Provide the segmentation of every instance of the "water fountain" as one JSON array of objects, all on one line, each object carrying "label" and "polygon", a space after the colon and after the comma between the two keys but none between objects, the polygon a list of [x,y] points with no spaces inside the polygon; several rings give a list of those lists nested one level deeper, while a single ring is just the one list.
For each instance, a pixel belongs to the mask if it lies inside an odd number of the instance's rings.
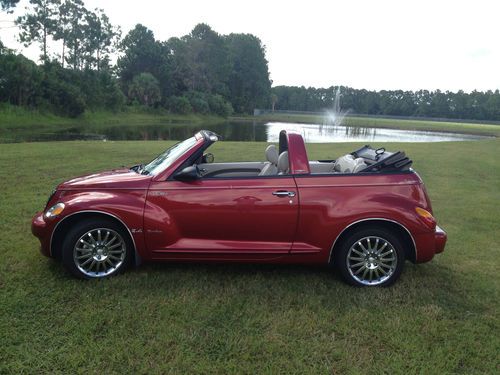
[{"label": "water fountain", "polygon": [[340,87],[337,89],[334,97],[333,108],[329,109],[325,111],[325,125],[340,126],[346,116],[350,110],[342,110],[340,106],[340,99],[341,95],[340,91]]}]

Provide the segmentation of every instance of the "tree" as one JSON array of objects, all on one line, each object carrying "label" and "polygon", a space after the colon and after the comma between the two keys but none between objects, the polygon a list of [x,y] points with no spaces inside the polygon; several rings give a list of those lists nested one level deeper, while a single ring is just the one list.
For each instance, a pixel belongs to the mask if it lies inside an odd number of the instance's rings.
[{"label": "tree", "polygon": [[20,25],[21,29],[19,36],[19,40],[26,46],[28,46],[35,42],[41,43],[42,54],[41,58],[44,63],[48,61],[48,54],[47,47],[48,37],[55,32],[56,22],[56,17],[60,0],[29,0],[32,7],[31,12],[17,18],[16,24]]},{"label": "tree", "polygon": [[231,101],[236,111],[239,112],[252,113],[255,108],[268,107],[271,88],[271,83],[269,77],[268,64],[265,58],[265,50],[261,43],[260,39],[250,34],[231,34],[226,38],[228,45],[232,65],[228,83]]},{"label": "tree", "polygon": [[95,11],[90,11],[86,9],[82,0],[63,0],[58,10],[58,19],[53,39],[62,41],[61,65],[67,63],[75,69],[88,68],[95,68],[99,71],[103,67],[109,64],[109,55],[113,52],[117,40],[121,34],[119,27],[114,27],[102,9],[95,9]]},{"label": "tree", "polygon": [[151,106],[159,102],[161,98],[160,93],[160,89],[158,80],[150,73],[142,73],[136,76],[135,76],[129,88],[129,99],[138,101],[141,105]]},{"label": "tree", "polygon": [[[134,77],[142,73],[150,73],[158,80],[163,101],[162,105],[177,111],[187,110],[185,98],[189,103],[190,109],[202,114],[209,110],[213,113],[226,114],[232,112],[234,103],[237,112],[251,112],[256,106],[269,106],[271,84],[264,48],[258,38],[248,34],[233,34],[227,37],[219,35],[206,24],[197,24],[190,33],[180,38],[172,38],[165,42],[160,42],[155,39],[153,32],[139,24],[125,36],[120,45],[122,54],[118,60],[118,70],[123,90],[128,94]],[[174,96],[178,98],[170,100]]]},{"label": "tree", "polygon": [[38,67],[34,62],[21,55],[16,55],[8,51],[8,52],[0,54],[0,83],[0,101],[8,102],[14,105],[25,106],[33,106],[37,104],[37,92],[39,89],[42,76]]},{"label": "tree", "polygon": [[141,73],[150,73],[159,81],[162,92],[169,82],[170,63],[169,58],[169,49],[167,45],[156,41],[153,32],[141,24],[137,24],[123,39],[119,46],[122,54],[117,62],[118,72],[125,92],[128,92],[128,88],[134,78]]},{"label": "tree", "polygon": [[[451,92],[420,90],[415,92],[398,90],[386,90],[378,91],[358,90],[341,86],[342,98],[342,107],[351,110],[355,113],[381,115],[453,118],[483,120],[500,120],[500,91],[494,91],[481,92],[477,91],[466,93],[461,90],[455,93]],[[272,93],[278,97],[277,108],[286,110],[309,111],[321,111],[331,106],[333,102],[333,94],[338,87],[323,89],[287,86],[272,87]]]},{"label": "tree", "polygon": [[72,0],[63,0],[58,9],[58,22],[57,22],[54,34],[54,39],[62,42],[61,64],[63,68],[65,64],[66,54],[67,40],[69,37],[71,26],[71,18]]},{"label": "tree", "polygon": [[130,83],[135,76],[143,72],[148,72],[150,73],[156,69],[154,65],[158,57],[159,53],[158,43],[155,40],[153,32],[141,24],[137,24],[123,39],[120,44],[121,55],[117,62],[121,78],[124,83]]},{"label": "tree", "polygon": [[[63,67],[65,62],[76,70],[82,67],[85,42],[85,37],[86,17],[89,13],[81,0],[65,0],[58,9],[59,15],[59,21],[56,28],[55,35],[55,40],[62,40],[63,47],[61,59]],[[66,53],[66,47],[68,50]]]},{"label": "tree", "polygon": [[169,95],[180,95],[189,90],[187,77],[190,73],[190,71],[187,62],[187,46],[185,42],[179,38],[173,37],[168,40],[166,44],[169,53],[170,83],[167,91]]},{"label": "tree", "polygon": [[180,38],[185,43],[184,48],[174,51],[174,57],[180,57],[187,67],[187,75],[184,77],[186,86],[191,90],[223,95],[225,98],[229,97],[228,82],[231,70],[231,66],[228,48],[223,38],[206,24],[197,24],[190,34]]},{"label": "tree", "polygon": [[7,11],[9,14],[12,10],[12,8],[14,8],[19,2],[19,0],[0,0],[0,5],[2,10]]},{"label": "tree", "polygon": [[88,12],[86,16],[87,24],[85,30],[86,50],[88,54],[87,60],[90,65],[95,67],[98,72],[102,66],[102,61],[109,60],[109,54],[114,51],[115,42],[119,37],[121,33],[120,29],[113,27],[102,9],[95,9],[95,12]]}]

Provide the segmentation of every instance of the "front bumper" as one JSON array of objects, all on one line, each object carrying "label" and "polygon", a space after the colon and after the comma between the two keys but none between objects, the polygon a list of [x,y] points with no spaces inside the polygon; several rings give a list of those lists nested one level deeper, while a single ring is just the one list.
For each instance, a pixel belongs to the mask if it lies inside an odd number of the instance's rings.
[{"label": "front bumper", "polygon": [[32,218],[31,230],[34,236],[36,236],[39,240],[41,245],[40,250],[42,254],[49,257],[51,256],[50,251],[50,245],[52,229],[52,226],[44,220],[43,212],[39,212]]}]

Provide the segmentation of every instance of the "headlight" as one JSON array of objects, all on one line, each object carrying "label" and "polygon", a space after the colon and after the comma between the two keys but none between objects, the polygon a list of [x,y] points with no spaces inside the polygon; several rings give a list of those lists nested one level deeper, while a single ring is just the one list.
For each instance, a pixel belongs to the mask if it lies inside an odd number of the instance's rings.
[{"label": "headlight", "polygon": [[64,203],[57,203],[46,211],[45,216],[45,218],[53,218],[61,214],[65,207]]}]

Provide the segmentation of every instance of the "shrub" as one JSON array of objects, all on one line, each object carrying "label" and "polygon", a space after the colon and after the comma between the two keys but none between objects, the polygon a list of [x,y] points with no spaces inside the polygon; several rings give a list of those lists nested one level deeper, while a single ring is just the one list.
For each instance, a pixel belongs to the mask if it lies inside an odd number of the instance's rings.
[{"label": "shrub", "polygon": [[182,97],[177,96],[173,96],[169,98],[168,103],[168,107],[172,112],[180,114],[185,114],[192,113],[193,109],[187,97],[181,96]]},{"label": "shrub", "polygon": [[86,106],[85,100],[79,88],[66,82],[53,80],[47,82],[45,89],[46,97],[49,98],[48,105],[52,108],[55,113],[65,116],[76,117],[84,113]]},{"label": "shrub", "polygon": [[192,108],[195,113],[206,114],[210,112],[210,109],[208,103],[203,99],[196,97],[190,99],[190,103],[192,107]]},{"label": "shrub", "polygon": [[233,113],[233,109],[232,105],[228,102],[220,95],[209,95],[208,98],[208,103],[210,108],[210,112],[216,114],[220,116],[226,117],[232,114]]},{"label": "shrub", "polygon": [[132,83],[129,88],[128,94],[130,100],[136,100],[140,103],[146,106],[152,106],[157,104],[161,99],[160,88],[158,80],[150,73],[142,73],[134,76]]}]

